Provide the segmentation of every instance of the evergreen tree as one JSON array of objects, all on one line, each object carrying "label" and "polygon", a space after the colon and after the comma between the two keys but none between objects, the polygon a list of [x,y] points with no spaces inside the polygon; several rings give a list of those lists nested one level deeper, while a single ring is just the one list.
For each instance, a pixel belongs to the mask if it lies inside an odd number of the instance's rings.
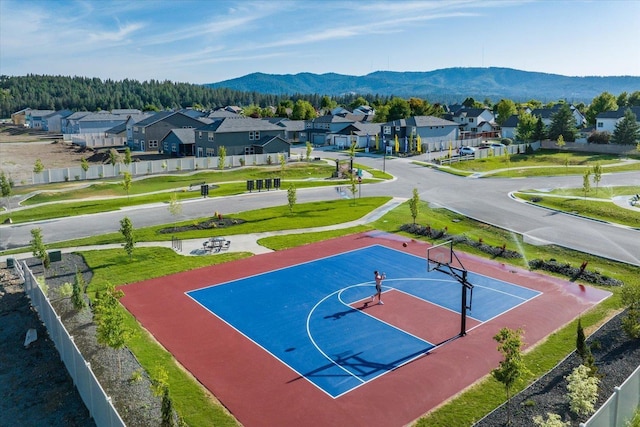
[{"label": "evergreen tree", "polygon": [[636,116],[631,109],[627,109],[624,114],[624,116],[616,125],[610,143],[624,145],[634,145],[640,142],[640,125],[638,124]]},{"label": "evergreen tree", "polygon": [[548,138],[556,141],[561,134],[566,142],[574,142],[577,134],[577,131],[575,123],[575,119],[570,108],[567,104],[563,104],[551,117],[552,122],[549,127],[548,134]]}]

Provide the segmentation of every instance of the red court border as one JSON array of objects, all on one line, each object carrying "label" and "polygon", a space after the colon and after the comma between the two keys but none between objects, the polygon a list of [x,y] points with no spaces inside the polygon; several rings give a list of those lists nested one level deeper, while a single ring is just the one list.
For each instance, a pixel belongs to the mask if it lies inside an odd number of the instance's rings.
[{"label": "red court border", "polygon": [[[609,292],[539,274],[459,252],[455,252],[466,268],[470,271],[537,290],[543,294],[512,310],[469,331],[467,335],[437,348],[428,355],[374,380],[338,398],[333,399],[185,295],[187,291],[215,284],[222,283],[376,244],[425,257],[428,244],[381,232],[367,232],[285,250],[254,256],[246,259],[149,280],[121,287],[125,295],[120,301],[160,343],[209,390],[215,395],[244,426],[353,426],[382,427],[406,425],[436,407],[489,373],[502,360],[492,337],[503,327],[524,329],[526,346],[531,346],[610,295]],[[369,307],[371,314],[381,318],[388,316],[384,311],[395,313],[393,323],[403,322],[435,329],[444,324],[428,318],[400,319],[397,315],[417,316],[414,311],[394,308],[398,296],[389,294],[384,306]],[[446,336],[450,331],[433,330],[439,336]],[[459,331],[459,326],[453,329],[454,335]]]}]

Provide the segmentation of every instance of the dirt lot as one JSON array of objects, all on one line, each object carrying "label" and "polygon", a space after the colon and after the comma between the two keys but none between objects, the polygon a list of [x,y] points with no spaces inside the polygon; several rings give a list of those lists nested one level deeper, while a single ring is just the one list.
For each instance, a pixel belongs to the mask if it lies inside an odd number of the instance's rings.
[{"label": "dirt lot", "polygon": [[70,144],[66,144],[59,138],[40,132],[33,133],[23,129],[5,126],[0,128],[0,169],[13,179],[16,186],[32,184],[32,173],[36,160],[40,159],[46,169],[66,167],[80,164],[82,157],[88,158],[95,153]]}]

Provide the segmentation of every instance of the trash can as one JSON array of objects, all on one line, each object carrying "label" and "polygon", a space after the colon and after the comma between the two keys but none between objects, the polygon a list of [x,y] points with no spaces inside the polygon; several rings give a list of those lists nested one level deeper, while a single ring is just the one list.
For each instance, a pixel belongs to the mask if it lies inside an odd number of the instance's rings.
[{"label": "trash can", "polygon": [[6,267],[9,268],[14,268],[15,261],[14,258],[7,258],[6,261]]}]

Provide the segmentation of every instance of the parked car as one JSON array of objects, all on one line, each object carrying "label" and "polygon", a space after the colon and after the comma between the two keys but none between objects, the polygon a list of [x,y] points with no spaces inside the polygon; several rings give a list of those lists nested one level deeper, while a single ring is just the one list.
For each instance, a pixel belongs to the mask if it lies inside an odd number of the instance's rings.
[{"label": "parked car", "polygon": [[482,149],[487,149],[491,148],[495,150],[496,149],[503,149],[507,147],[504,144],[500,143],[483,143],[477,148]]},{"label": "parked car", "polygon": [[464,146],[459,149],[459,154],[460,156],[473,155],[475,154],[475,148],[468,146]]}]

